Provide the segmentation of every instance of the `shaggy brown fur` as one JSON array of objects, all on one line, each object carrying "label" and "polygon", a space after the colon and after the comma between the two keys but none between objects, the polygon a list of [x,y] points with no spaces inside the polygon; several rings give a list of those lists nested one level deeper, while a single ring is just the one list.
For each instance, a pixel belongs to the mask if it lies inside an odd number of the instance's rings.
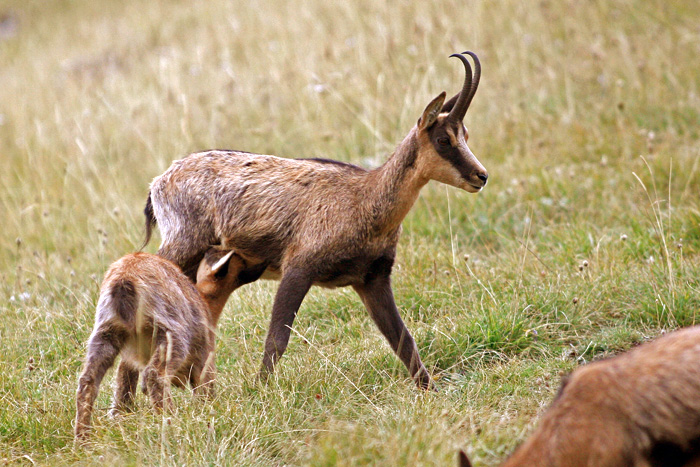
[{"label": "shaggy brown fur", "polygon": [[209,250],[199,266],[196,286],[184,275],[176,265],[158,256],[142,253],[128,255],[113,263],[104,278],[97,307],[94,328],[89,340],[86,360],[77,391],[75,431],[76,441],[87,439],[93,407],[102,379],[119,354],[122,358],[118,370],[113,406],[113,411],[130,410],[141,370],[144,389],[157,409],[171,406],[167,381],[181,388],[190,383],[196,393],[213,394],[214,364],[214,330],[225,301],[233,290],[239,286],[237,275],[230,272],[240,270],[240,259],[231,252],[226,259],[221,251]]},{"label": "shaggy brown fur", "polygon": [[352,286],[360,296],[371,316],[421,388],[429,387],[429,376],[419,357],[417,349],[397,310],[390,284],[390,276],[403,219],[416,200],[420,190],[429,180],[437,180],[473,192],[479,192],[486,184],[488,174],[467,146],[468,133],[461,120],[476,89],[480,66],[471,52],[477,66],[476,79],[473,83],[471,68],[465,56],[457,54],[468,72],[462,91],[446,103],[444,91],[429,104],[418,121],[385,164],[372,171],[349,164],[317,159],[287,159],[273,156],[218,150],[196,153],[174,163],[167,171],[153,181],[146,207],[147,242],[156,219],[162,235],[162,242],[158,254],[178,264],[190,277],[203,253],[221,239],[226,248],[232,248],[244,259],[244,268],[240,271],[242,282],[250,282],[260,277],[282,280],[274,302],[261,373],[264,378],[286,349],[295,315],[311,285],[330,287]]},{"label": "shaggy brown fur", "polygon": [[700,466],[700,327],[692,327],[672,333],[615,358],[590,364],[578,369],[565,379],[556,398],[533,433],[502,466],[603,467]]}]

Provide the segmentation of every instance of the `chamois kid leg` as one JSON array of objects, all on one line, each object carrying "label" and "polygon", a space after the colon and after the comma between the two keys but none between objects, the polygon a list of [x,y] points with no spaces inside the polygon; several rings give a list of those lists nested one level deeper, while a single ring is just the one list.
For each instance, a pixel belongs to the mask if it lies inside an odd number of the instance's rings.
[{"label": "chamois kid leg", "polygon": [[[147,391],[153,406],[157,411],[164,409],[168,411],[172,410],[172,401],[170,393],[171,378],[177,374],[186,357],[186,348],[180,340],[169,332],[164,335],[159,336],[157,348],[143,372],[143,377]],[[182,382],[177,385],[184,385]]]},{"label": "chamois kid leg", "polygon": [[214,389],[216,369],[215,364],[215,353],[213,349],[209,351],[203,349],[202,354],[192,366],[191,370],[190,381],[194,394],[198,396],[203,396],[212,399],[215,395],[215,389]]},{"label": "chamois kid leg", "polygon": [[139,375],[139,371],[131,364],[127,361],[122,359],[117,370],[116,386],[113,401],[113,406],[109,413],[114,416],[120,411],[130,411],[133,407],[134,401]]},{"label": "chamois kid leg", "polygon": [[76,400],[77,410],[75,424],[75,438],[78,442],[83,441],[87,438],[95,399],[99,391],[99,387],[106,372],[113,364],[116,357],[119,353],[124,342],[123,336],[107,331],[94,333],[88,343],[88,351],[83,371],[79,379]]},{"label": "chamois kid leg", "polygon": [[196,396],[203,396],[211,399],[215,396],[214,383],[216,370],[215,361],[215,332],[210,328],[207,333],[207,339],[200,345],[196,346],[196,349],[191,349],[193,356],[188,376],[190,385],[193,391]]},{"label": "chamois kid leg", "polygon": [[423,389],[428,389],[430,384],[430,377],[420,358],[417,347],[413,338],[401,318],[395,303],[388,273],[369,278],[365,284],[356,286],[354,288],[362,300],[368,312],[393,349],[408,369],[416,384]]},{"label": "chamois kid leg", "polygon": [[264,380],[273,370],[275,364],[284,353],[288,344],[294,319],[301,304],[312,283],[311,279],[307,273],[300,269],[291,269],[284,272],[280,285],[275,296],[270,324],[266,340],[262,366],[258,377]]}]

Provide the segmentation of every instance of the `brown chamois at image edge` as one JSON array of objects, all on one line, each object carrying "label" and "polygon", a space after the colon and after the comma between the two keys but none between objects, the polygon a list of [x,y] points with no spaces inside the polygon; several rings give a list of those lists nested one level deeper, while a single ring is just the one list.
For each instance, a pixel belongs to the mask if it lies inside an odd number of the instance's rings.
[{"label": "brown chamois at image edge", "polygon": [[[554,467],[681,467],[700,466],[700,325],[671,333],[619,356],[583,366],[564,378],[560,389],[551,406],[546,410],[533,434],[503,463],[504,467],[527,466]],[[460,466],[471,466],[464,454],[460,452]]]},{"label": "brown chamois at image edge", "polygon": [[463,54],[453,54],[464,64],[466,77],[461,91],[446,103],[444,91],[429,103],[417,123],[382,166],[370,171],[351,164],[323,159],[292,159],[234,151],[214,150],[192,154],[173,163],[167,171],[152,181],[146,205],[146,245],[157,222],[163,240],[157,254],[177,263],[190,278],[202,254],[219,240],[244,259],[241,284],[263,278],[281,280],[273,305],[260,374],[264,379],[285,351],[297,311],[311,286],[338,287],[351,286],[359,295],[369,314],[407,368],[419,387],[429,388],[430,377],[420,358],[413,338],[402,321],[394,300],[390,279],[402,222],[424,185],[432,179],[472,192],[479,192],[486,184],[489,175],[467,146],[468,132],[462,121],[478,86],[482,66],[474,53],[464,52],[473,58],[475,65],[474,77],[468,60]]},{"label": "brown chamois at image edge", "polygon": [[204,256],[198,269],[196,286],[171,261],[146,253],[138,253],[127,255],[113,263],[105,275],[96,309],[95,324],[87,345],[87,354],[77,390],[75,430],[76,440],[81,441],[88,437],[93,407],[103,377],[118,355],[122,357],[117,372],[112,413],[132,408],[140,371],[143,371],[142,387],[156,409],[170,409],[169,383],[183,388],[188,382],[195,392],[212,397],[215,372],[214,356],[215,340],[214,329],[227,298],[237,286],[238,276],[229,272],[238,270],[240,259],[232,252],[226,253],[211,248]]}]

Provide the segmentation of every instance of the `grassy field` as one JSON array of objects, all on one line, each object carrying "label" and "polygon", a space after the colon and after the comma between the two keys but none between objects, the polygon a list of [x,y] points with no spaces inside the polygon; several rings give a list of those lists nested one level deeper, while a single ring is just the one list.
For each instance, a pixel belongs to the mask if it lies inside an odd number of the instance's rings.
[{"label": "grassy field", "polygon": [[[495,465],[527,436],[557,389],[561,373],[700,319],[700,4],[678,0],[495,2],[325,2],[316,0],[280,2],[166,1],[2,0],[0,12],[0,464],[39,465],[454,465],[457,448],[465,448],[477,465]],[[188,152],[210,148],[229,148],[292,157],[328,157],[375,168],[413,126],[426,104],[441,91],[457,92],[463,80],[462,66],[449,53],[476,50],[484,66],[481,85],[466,119],[472,149],[491,174],[487,188],[476,196],[430,182],[406,219],[393,279],[398,304],[440,392],[420,393],[351,290],[312,290],[301,308],[287,353],[269,384],[254,383],[276,284],[262,281],[243,288],[230,299],[217,332],[218,396],[211,404],[193,400],[189,392],[175,391],[177,411],[168,417],[154,414],[141,396],[136,413],[110,420],[111,372],[98,399],[93,442],[84,450],[72,449],[74,395],[101,279],[110,262],[138,248],[143,237],[143,208],[150,180]],[[157,250],[158,237],[145,250]]]}]

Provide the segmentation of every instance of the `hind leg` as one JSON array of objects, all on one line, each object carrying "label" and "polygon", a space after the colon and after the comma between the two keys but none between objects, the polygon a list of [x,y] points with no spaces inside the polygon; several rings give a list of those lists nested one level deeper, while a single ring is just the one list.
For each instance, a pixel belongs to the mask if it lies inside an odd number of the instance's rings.
[{"label": "hind leg", "polygon": [[203,396],[211,400],[215,395],[215,388],[214,390],[216,368],[215,367],[215,353],[213,349],[209,351],[203,350],[199,359],[192,365],[190,377],[190,383],[196,396]]},{"label": "hind leg", "polygon": [[164,240],[156,254],[178,265],[186,276],[194,283],[196,282],[197,271],[199,264],[204,256],[205,252],[211,247],[209,246],[218,242],[215,238],[208,238],[198,237],[192,238],[189,236],[185,238],[176,238],[169,241]]},{"label": "hind leg", "polygon": [[116,357],[119,353],[124,342],[124,338],[107,332],[98,332],[90,338],[86,360],[83,371],[80,377],[76,397],[75,440],[81,442],[87,439],[91,421],[91,417],[95,400],[99,391],[99,387],[106,372],[113,364]]},{"label": "hind leg", "polygon": [[117,371],[116,387],[113,400],[113,405],[109,415],[114,416],[121,411],[130,411],[133,409],[134,401],[139,375],[139,371],[132,366],[129,362],[122,360]]},{"label": "hind leg", "polygon": [[216,376],[215,357],[215,352],[212,350],[209,354],[209,356],[201,373],[200,382],[197,388],[200,388],[195,393],[200,393],[209,399],[213,399],[215,396],[215,380]]},{"label": "hind leg", "polygon": [[171,378],[176,375],[184,362],[186,357],[183,346],[180,341],[173,336],[169,332],[159,340],[156,351],[144,370],[144,382],[153,407],[158,411],[163,410],[172,411],[172,401],[170,393]]}]

